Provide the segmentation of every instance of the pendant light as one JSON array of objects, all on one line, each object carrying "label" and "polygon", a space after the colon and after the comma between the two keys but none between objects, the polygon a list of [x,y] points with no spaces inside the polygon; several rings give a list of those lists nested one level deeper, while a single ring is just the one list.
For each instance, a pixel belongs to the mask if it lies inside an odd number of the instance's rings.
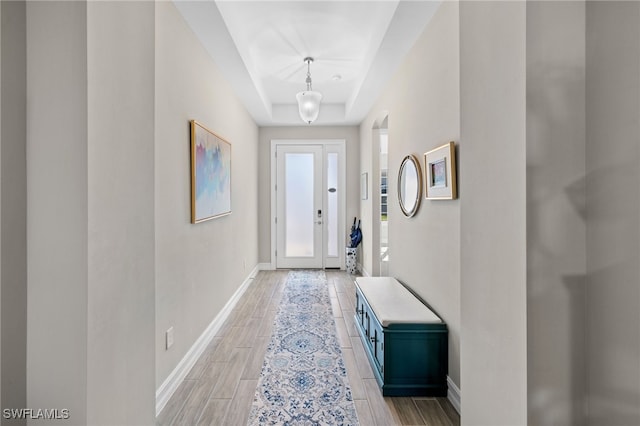
[{"label": "pendant light", "polygon": [[306,82],[308,90],[297,93],[296,97],[298,102],[300,118],[307,123],[310,124],[318,118],[320,102],[322,98],[322,94],[312,90],[312,82],[310,72],[310,63],[315,60],[311,57],[306,57],[303,61],[307,63],[308,68]]}]

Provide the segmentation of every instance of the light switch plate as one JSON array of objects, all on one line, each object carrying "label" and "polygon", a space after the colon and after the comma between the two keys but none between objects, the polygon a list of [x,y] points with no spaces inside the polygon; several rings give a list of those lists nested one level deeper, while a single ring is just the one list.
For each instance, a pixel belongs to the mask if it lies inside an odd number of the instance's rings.
[{"label": "light switch plate", "polygon": [[173,345],[174,341],[174,331],[173,327],[170,327],[166,332],[166,348],[167,350]]}]

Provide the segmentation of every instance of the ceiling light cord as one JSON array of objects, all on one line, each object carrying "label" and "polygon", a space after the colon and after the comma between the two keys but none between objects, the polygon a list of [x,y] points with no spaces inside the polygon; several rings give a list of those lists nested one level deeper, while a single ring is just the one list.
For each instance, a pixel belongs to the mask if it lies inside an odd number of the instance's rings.
[{"label": "ceiling light cord", "polygon": [[305,63],[306,61],[308,67],[306,80],[307,88],[308,91],[312,91],[312,81],[310,71],[310,63],[313,62],[313,58],[308,57],[306,58],[305,59]]}]

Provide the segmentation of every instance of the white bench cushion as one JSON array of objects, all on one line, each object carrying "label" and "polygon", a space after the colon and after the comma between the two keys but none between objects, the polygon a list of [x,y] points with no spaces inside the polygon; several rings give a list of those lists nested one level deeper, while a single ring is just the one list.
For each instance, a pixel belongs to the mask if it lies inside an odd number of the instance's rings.
[{"label": "white bench cushion", "polygon": [[401,284],[395,278],[389,277],[357,277],[356,283],[382,326],[386,327],[391,324],[408,323],[417,323],[421,324],[430,323],[442,323],[441,319],[436,315]]}]

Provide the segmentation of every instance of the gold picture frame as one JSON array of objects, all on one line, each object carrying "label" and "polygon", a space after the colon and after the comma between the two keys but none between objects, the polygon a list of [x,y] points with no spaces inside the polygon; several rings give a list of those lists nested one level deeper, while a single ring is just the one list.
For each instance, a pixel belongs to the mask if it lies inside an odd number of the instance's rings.
[{"label": "gold picture frame", "polygon": [[457,198],[456,160],[455,149],[455,142],[451,141],[432,150],[424,153],[425,198],[433,200],[449,200]]},{"label": "gold picture frame", "polygon": [[231,214],[231,144],[195,120],[191,120],[191,223],[196,223]]}]

